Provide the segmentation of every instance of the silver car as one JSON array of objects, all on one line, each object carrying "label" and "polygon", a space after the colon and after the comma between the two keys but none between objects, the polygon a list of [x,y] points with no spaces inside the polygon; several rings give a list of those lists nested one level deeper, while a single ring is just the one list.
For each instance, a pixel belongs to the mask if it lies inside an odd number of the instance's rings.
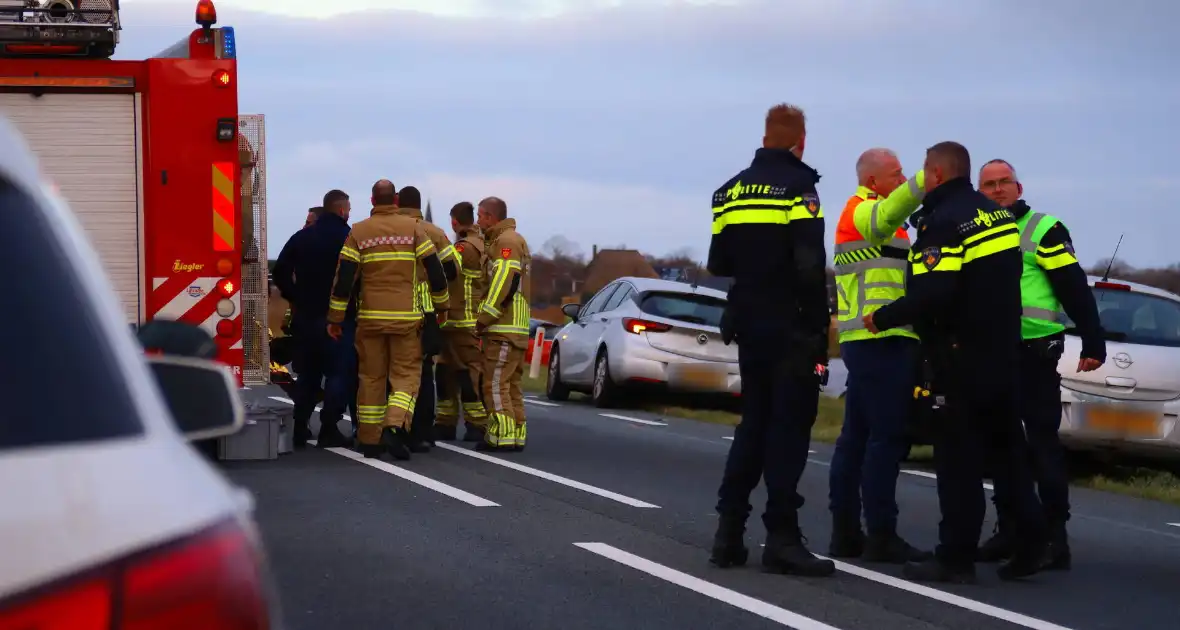
[{"label": "silver car", "polygon": [[588,393],[597,407],[608,407],[628,390],[651,387],[680,392],[740,395],[741,387],[736,344],[727,346],[722,343],[719,327],[727,296],[720,291],[679,282],[625,276],[607,285],[584,305],[566,304],[562,311],[573,320],[558,331],[550,349],[547,394],[551,400],[566,400],[572,390]]},{"label": "silver car", "polygon": [[1059,365],[1062,381],[1061,393],[1063,412],[1060,436],[1070,447],[1180,457],[1180,332],[1180,296],[1148,286],[1116,280],[1107,282],[1091,276],[1091,283],[1107,339],[1107,363],[1094,372],[1080,373],[1076,371],[1081,341],[1067,329],[1065,350]]}]

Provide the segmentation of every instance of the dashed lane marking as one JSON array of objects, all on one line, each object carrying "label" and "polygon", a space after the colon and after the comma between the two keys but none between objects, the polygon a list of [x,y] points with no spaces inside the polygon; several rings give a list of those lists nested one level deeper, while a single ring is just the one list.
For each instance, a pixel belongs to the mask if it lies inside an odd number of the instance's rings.
[{"label": "dashed lane marking", "polygon": [[1172,523],[1167,523],[1167,525],[1180,528],[1180,522],[1174,522]]},{"label": "dashed lane marking", "polygon": [[329,448],[323,450],[345,457],[447,496],[476,507],[498,507],[499,504],[484,498],[417,473],[409,471],[379,459],[367,458],[360,454],[351,450],[343,448]]},{"label": "dashed lane marking", "polygon": [[631,568],[721,602],[796,630],[840,630],[835,627],[706,581],[635,555],[604,543],[594,542],[573,543],[577,547]]},{"label": "dashed lane marking", "polygon": [[652,426],[668,426],[667,423],[631,417],[622,415],[607,413],[599,413],[598,415],[602,417],[610,418],[643,425]]},{"label": "dashed lane marking", "polygon": [[551,407],[560,407],[560,404],[541,400],[533,398],[524,398],[523,402],[542,406]]},{"label": "dashed lane marking", "polygon": [[[721,438],[724,440],[731,441],[735,440],[734,439],[734,438],[730,436],[725,436]],[[814,454],[817,452],[814,450],[809,450],[808,453],[810,454]]]},{"label": "dashed lane marking", "polygon": [[470,457],[507,468],[543,479],[633,507],[639,508],[658,509],[659,506],[601,488],[506,460],[449,444],[438,442],[435,447]]}]

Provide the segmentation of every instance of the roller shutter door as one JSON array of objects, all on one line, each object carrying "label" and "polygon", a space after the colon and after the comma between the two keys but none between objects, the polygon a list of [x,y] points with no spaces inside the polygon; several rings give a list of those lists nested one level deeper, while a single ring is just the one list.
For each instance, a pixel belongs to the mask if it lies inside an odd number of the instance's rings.
[{"label": "roller shutter door", "polygon": [[136,102],[132,94],[44,94],[39,99],[23,93],[0,93],[0,112],[16,125],[40,160],[41,168],[67,200],[98,253],[131,322],[138,322],[140,309],[139,245]]}]

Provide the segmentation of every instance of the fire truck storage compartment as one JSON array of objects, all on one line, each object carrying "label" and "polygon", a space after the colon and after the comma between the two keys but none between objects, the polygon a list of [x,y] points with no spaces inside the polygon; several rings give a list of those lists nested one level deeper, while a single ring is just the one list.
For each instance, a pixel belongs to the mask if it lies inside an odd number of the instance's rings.
[{"label": "fire truck storage compartment", "polygon": [[101,258],[105,269],[122,302],[129,322],[136,323],[140,317],[140,245],[139,241],[137,144],[138,140],[135,96],[131,94],[48,93],[36,97],[27,93],[0,93],[0,115],[6,116],[23,135],[38,159],[42,170],[66,200]]}]

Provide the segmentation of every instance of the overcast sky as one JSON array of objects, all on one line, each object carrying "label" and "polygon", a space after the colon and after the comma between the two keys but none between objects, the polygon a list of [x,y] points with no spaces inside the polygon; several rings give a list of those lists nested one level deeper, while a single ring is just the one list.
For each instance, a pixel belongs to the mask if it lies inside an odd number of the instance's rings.
[{"label": "overcast sky", "polygon": [[[1180,263],[1176,248],[1180,177],[1171,161],[1180,143],[1178,3],[1140,0],[955,0],[729,0],[725,1],[613,0],[216,0],[221,24],[234,26],[238,37],[241,112],[266,114],[268,142],[269,249],[272,258],[327,189],[339,187],[352,194],[356,216],[367,216],[369,188],[378,177],[418,186],[432,201],[438,223],[454,202],[501,195],[535,250],[553,235],[564,235],[582,247],[626,245],[659,255],[688,247],[701,260],[708,249],[711,191],[748,163],[761,138],[764,111],[783,100],[805,107],[810,122],[806,160],[819,170],[829,232],[855,184],[854,161],[869,146],[887,146],[899,152],[908,174],[919,167],[927,145],[952,138],[968,146],[977,165],[998,156],[1016,165],[1032,206],[1065,219],[1085,263],[1109,256],[1121,232],[1127,233],[1119,257],[1140,266]],[[123,0],[121,58],[148,57],[180,39],[192,28],[194,0]]]}]

